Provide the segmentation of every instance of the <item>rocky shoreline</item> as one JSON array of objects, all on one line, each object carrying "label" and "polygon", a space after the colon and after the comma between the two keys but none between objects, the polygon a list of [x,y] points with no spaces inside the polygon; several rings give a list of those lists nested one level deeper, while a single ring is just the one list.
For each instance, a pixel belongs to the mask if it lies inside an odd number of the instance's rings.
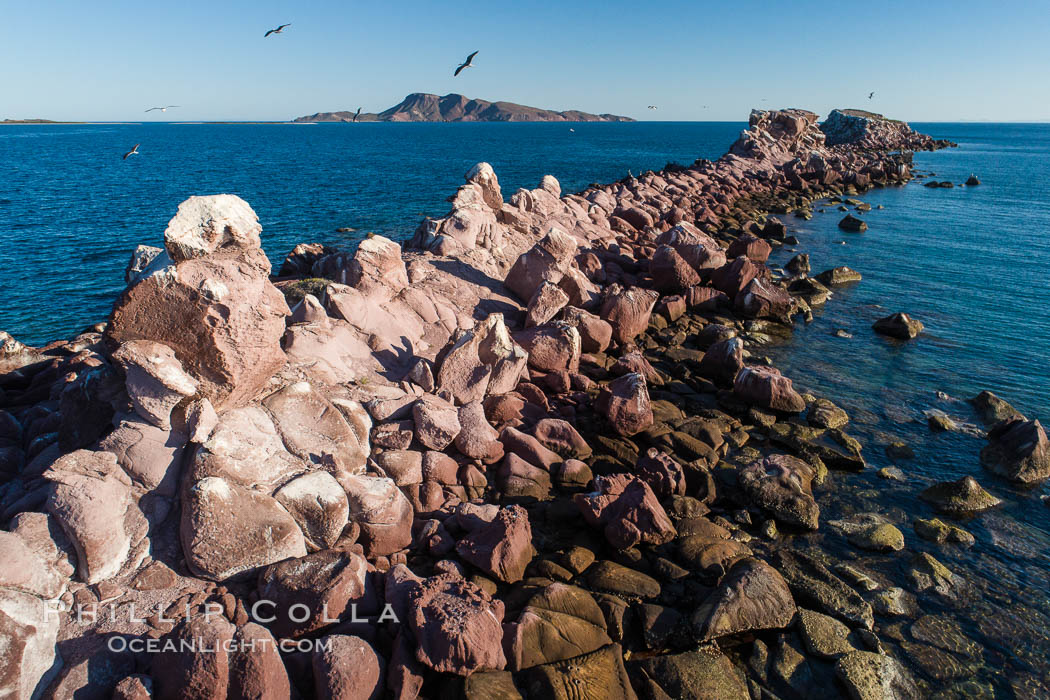
[{"label": "rocky shoreline", "polygon": [[[565,698],[920,697],[937,690],[938,670],[972,657],[971,643],[926,608],[965,601],[966,583],[929,553],[906,554],[899,530],[875,512],[828,521],[818,501],[819,485],[867,466],[844,411],[828,399],[801,393],[757,351],[859,274],[837,267],[812,277],[804,253],[778,272],[765,265],[773,248],[797,242],[775,214],[808,215],[821,197],[842,199],[912,179],[910,151],[948,146],[877,115],[836,111],[822,127],[809,111],[756,112],[728,155],[563,196],[553,176],[504,200],[495,172],[483,162],[469,172],[446,217],[424,220],[406,248],[376,235],[351,252],[300,244],[272,280],[254,211],[236,196],[193,197],[181,205],[159,248],[139,247],[109,321],[71,340],[30,349],[0,334],[0,550],[9,564],[0,573],[0,641],[8,650],[0,687],[13,697],[376,697]],[[1050,455],[1044,430],[992,395],[977,400],[992,427],[982,461],[997,476],[1030,484],[1050,475]],[[805,543],[808,535],[832,527],[862,551],[905,555],[902,580],[886,583]],[[979,483],[965,479],[922,492],[947,518],[995,506]],[[930,518],[915,529],[930,541],[965,542],[969,532]],[[907,640],[888,635],[886,621],[913,618]],[[41,614],[56,599],[63,611]]]}]

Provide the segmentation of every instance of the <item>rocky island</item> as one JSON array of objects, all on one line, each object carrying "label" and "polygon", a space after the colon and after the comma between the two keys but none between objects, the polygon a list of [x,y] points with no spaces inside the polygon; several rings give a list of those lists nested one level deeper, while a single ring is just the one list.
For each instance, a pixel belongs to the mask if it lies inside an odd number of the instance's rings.
[{"label": "rocky island", "polygon": [[[793,239],[787,225],[770,213],[808,212],[820,197],[845,197],[912,179],[911,150],[948,146],[881,117],[840,112],[822,126],[811,111],[758,111],[724,157],[565,194],[554,176],[505,198],[493,168],[481,162],[468,172],[445,217],[424,220],[406,245],[374,235],[348,251],[305,242],[289,253],[275,278],[260,245],[260,224],[248,203],[232,195],[192,197],[181,204],[158,246],[137,249],[108,322],[36,349],[0,333],[0,648],[5,649],[0,687],[7,697],[165,698],[583,698],[920,697],[938,688],[921,670],[969,642],[921,611],[961,599],[966,583],[930,553],[903,553],[901,533],[878,514],[847,512],[821,498],[829,479],[844,484],[867,466],[862,448],[848,433],[850,417],[829,398],[806,394],[755,352],[762,337],[784,332],[858,273],[842,267],[809,277],[809,259],[799,255],[784,273],[766,266],[771,250]],[[1030,483],[1050,476],[1050,451],[1044,429],[990,394],[978,406],[994,424],[982,457],[991,477]],[[857,552],[901,555],[899,579],[886,587],[864,573],[863,560],[838,561],[806,539],[831,527],[846,532]],[[987,509],[995,502],[972,478],[926,491],[924,497],[954,514]],[[965,541],[966,531],[933,518],[920,526],[930,537]],[[882,633],[881,622],[902,615],[916,618],[908,638]]]},{"label": "rocky island", "polygon": [[502,122],[555,121],[584,122],[632,122],[631,118],[609,114],[592,114],[575,110],[555,111],[526,106],[503,101],[491,102],[479,99],[472,99],[455,93],[442,96],[426,93],[412,93],[398,104],[380,113],[363,113],[355,118],[355,111],[324,112],[293,119],[298,123],[325,122],[474,122],[485,121]]}]

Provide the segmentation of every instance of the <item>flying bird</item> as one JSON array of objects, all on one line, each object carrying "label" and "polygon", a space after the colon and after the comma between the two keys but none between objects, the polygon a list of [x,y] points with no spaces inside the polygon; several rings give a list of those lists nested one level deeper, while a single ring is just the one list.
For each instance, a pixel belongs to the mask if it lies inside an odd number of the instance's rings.
[{"label": "flying bird", "polygon": [[466,68],[472,67],[472,62],[473,58],[477,55],[479,51],[475,51],[470,54],[462,64],[458,66],[454,73],[454,77],[458,76],[460,72]]},{"label": "flying bird", "polygon": [[362,109],[360,106],[353,117],[353,122],[356,122],[361,113]]},{"label": "flying bird", "polygon": [[139,154],[138,149],[140,144],[135,144],[133,148],[123,156],[122,160],[125,160],[132,155]]},{"label": "flying bird", "polygon": [[575,132],[575,129],[570,127],[569,131],[573,133]]},{"label": "flying bird", "polygon": [[871,100],[875,94],[873,90],[872,92],[869,93],[868,99]]},{"label": "flying bird", "polygon": [[167,105],[169,106],[157,107],[153,107],[144,111],[149,112],[158,110],[162,112],[166,112],[168,108],[173,108],[180,107],[177,105]]},{"label": "flying bird", "polygon": [[286,27],[290,26],[290,22],[289,24],[285,24],[279,25],[276,29],[272,29],[268,31],[264,34],[264,38],[268,37],[272,34],[281,34]]},{"label": "flying bird", "polygon": [[658,107],[654,105],[650,105],[646,108],[653,110],[658,109]]}]

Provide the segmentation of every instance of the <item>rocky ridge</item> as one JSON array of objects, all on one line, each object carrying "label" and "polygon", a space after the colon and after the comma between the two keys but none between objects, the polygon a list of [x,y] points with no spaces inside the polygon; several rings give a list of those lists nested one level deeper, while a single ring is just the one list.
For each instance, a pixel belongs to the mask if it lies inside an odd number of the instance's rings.
[{"label": "rocky ridge", "polygon": [[[375,235],[351,252],[300,244],[271,281],[252,208],[232,195],[192,198],[181,205],[159,248],[139,248],[110,320],[70,340],[30,349],[0,335],[0,474],[0,550],[11,565],[0,574],[0,640],[8,651],[0,688],[13,697],[395,697],[720,697],[777,696],[918,697],[921,682],[873,633],[875,613],[960,596],[965,583],[926,552],[911,563],[909,590],[878,600],[861,575],[789,547],[793,534],[825,528],[814,493],[831,471],[864,469],[861,447],[844,430],[849,418],[829,401],[797,392],[791,380],[750,353],[764,336],[783,333],[829,290],[803,273],[783,278],[764,264],[787,228],[767,211],[805,210],[821,194],[849,194],[910,179],[910,158],[847,144],[829,146],[813,112],[757,110],[726,157],[565,195],[551,175],[505,200],[494,170],[482,162],[468,172],[447,216],[424,221],[407,247]],[[994,472],[1029,482],[1050,471],[1043,427],[1012,414],[991,432],[986,462]],[[875,516],[831,524],[871,548],[885,549],[886,524]],[[159,653],[113,651],[112,638],[158,642]],[[919,618],[912,637],[959,645]],[[193,655],[178,643],[205,639],[219,652]],[[67,611],[40,619],[32,611],[54,599]],[[77,618],[77,607],[106,608],[106,615]]]}]

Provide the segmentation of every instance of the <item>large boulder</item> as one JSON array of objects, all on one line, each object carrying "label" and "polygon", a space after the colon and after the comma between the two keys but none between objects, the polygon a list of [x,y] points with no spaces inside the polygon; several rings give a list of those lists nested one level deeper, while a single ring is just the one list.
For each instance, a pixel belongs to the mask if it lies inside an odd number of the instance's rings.
[{"label": "large boulder", "polygon": [[744,360],[743,356],[744,344],[743,340],[737,337],[730,337],[716,342],[707,349],[697,367],[697,373],[701,376],[709,379],[722,386],[732,385],[738,373],[744,366]]},{"label": "large boulder", "polygon": [[330,635],[322,638],[312,653],[312,665],[316,697],[322,700],[377,700],[383,696],[383,681],[385,674],[385,661],[368,642],[358,637],[346,635]]},{"label": "large boulder", "polygon": [[701,281],[698,273],[674,248],[668,245],[661,245],[656,249],[650,262],[650,273],[653,279],[654,288],[665,293],[674,294],[682,292]]},{"label": "large boulder", "polygon": [[173,409],[179,404],[196,393],[198,383],[184,371],[173,350],[166,345],[151,341],[140,340],[123,343],[112,356],[125,370],[127,393],[140,416],[155,426],[166,430],[170,428],[170,416]]},{"label": "large boulder", "polygon": [[787,583],[776,569],[759,559],[749,558],[736,563],[719,585],[693,613],[692,622],[696,638],[702,642],[724,636],[747,632],[784,628],[790,625],[796,614],[796,606]]},{"label": "large boulder", "polygon": [[165,230],[164,237],[165,249],[170,260],[176,262],[205,257],[219,251],[260,249],[261,245],[260,234],[262,229],[257,216],[248,203],[236,195],[221,194],[209,196],[194,196],[182,202]]},{"label": "large boulder", "polygon": [[634,287],[624,288],[618,285],[614,285],[608,290],[599,315],[613,326],[613,339],[621,343],[629,343],[648,327],[650,315],[660,295],[655,291]]},{"label": "large boulder", "polygon": [[271,265],[259,246],[257,217],[241,199],[227,195],[191,199],[183,203],[164,236],[171,264],[139,278],[126,289],[115,306],[106,329],[106,337],[115,346],[134,340],[156,341],[170,347],[186,372],[198,383],[199,393],[209,399],[217,409],[241,404],[251,399],[286,361],[280,342],[285,330],[285,318],[290,312],[283,296],[269,280]]},{"label": "large boulder", "polygon": [[564,322],[556,321],[543,326],[534,327],[513,334],[514,340],[528,352],[527,365],[542,372],[565,370],[575,372],[579,367],[579,361],[582,350],[580,334],[576,328]]},{"label": "large boulder", "polygon": [[[57,638],[60,624],[58,615],[45,614],[45,600],[29,593],[0,587],[0,647],[4,657],[0,665],[0,697],[24,700],[42,697],[42,691],[61,665],[61,657],[57,655]],[[5,559],[5,567],[15,564]]]},{"label": "large boulder", "polygon": [[132,534],[128,530],[128,514],[133,505],[131,481],[118,464],[112,453],[78,450],[57,459],[43,475],[52,484],[46,506],[48,512],[57,520],[77,550],[77,576],[87,584],[99,583],[118,574],[128,557],[132,544]]},{"label": "large boulder", "polygon": [[501,670],[507,665],[502,645],[503,634],[502,625],[505,609],[502,601],[491,597],[480,587],[454,574],[440,574],[412,584],[407,596],[408,617],[401,622],[407,625],[416,641],[416,660],[437,671],[464,676],[483,670]]},{"label": "large boulder", "polygon": [[806,409],[805,400],[793,389],[791,380],[772,367],[748,366],[740,370],[735,379],[733,389],[738,397],[749,404],[763,408],[788,413],[800,413]]},{"label": "large boulder", "polygon": [[769,512],[780,522],[793,526],[814,530],[818,529],[819,508],[813,497],[811,485],[816,472],[810,465],[797,458],[777,453],[753,462],[739,473],[738,482],[752,503]]},{"label": "large boulder", "polygon": [[[368,423],[355,426],[348,422],[343,412],[307,382],[297,382],[267,396],[262,402],[274,420],[274,425],[288,450],[301,460],[321,466],[328,470],[341,482],[348,476],[363,473],[369,452]],[[348,411],[360,407],[345,407]]]},{"label": "large boulder", "polygon": [[283,485],[274,493],[274,497],[292,516],[302,530],[307,548],[313,551],[334,547],[349,519],[349,507],[346,493],[336,479],[330,473],[318,470],[295,478]]},{"label": "large boulder", "polygon": [[916,337],[923,331],[924,327],[921,321],[914,319],[903,313],[895,313],[884,318],[877,320],[872,327],[878,333],[902,340],[908,340]]},{"label": "large boulder", "polygon": [[195,482],[184,491],[180,536],[189,569],[198,576],[217,581],[249,576],[260,568],[287,558],[306,556],[306,542],[297,522],[274,497],[250,489],[217,476],[209,476]]},{"label": "large boulder", "polygon": [[596,408],[609,422],[617,433],[624,436],[631,436],[648,428],[654,422],[652,408],[645,379],[640,373],[632,372],[612,381],[603,388],[596,403]]},{"label": "large boulder", "polygon": [[513,505],[502,509],[493,521],[477,529],[457,543],[457,552],[462,559],[477,567],[490,576],[507,583],[515,583],[524,577],[525,569],[533,557],[532,532],[527,511],[520,506]]},{"label": "large boulder", "polygon": [[571,264],[578,246],[577,241],[572,236],[557,228],[552,227],[546,236],[518,258],[508,273],[503,283],[523,301],[529,301],[545,281],[557,285]]},{"label": "large boulder", "polygon": [[[259,612],[267,618],[266,624],[276,637],[302,637],[332,625],[335,621],[355,616],[354,611],[364,614],[368,566],[365,558],[351,551],[330,549],[299,558],[286,559],[269,566],[260,574],[257,588],[259,600],[267,602],[259,605]],[[377,607],[378,603],[374,601],[370,607]]]},{"label": "large boulder", "polygon": [[609,644],[611,640],[606,632],[606,622],[601,609],[589,593],[579,588],[561,583],[555,583],[543,588],[531,598],[514,623],[507,625],[504,640],[509,669],[516,671],[542,664],[576,657]]},{"label": "large boulder", "polygon": [[397,486],[392,479],[372,476],[349,476],[344,485],[349,503],[350,519],[360,525],[362,542],[369,556],[385,556],[405,548],[412,543],[412,531],[413,511],[411,503]]},{"label": "large boulder", "polygon": [[1050,477],[1050,447],[1045,431],[1038,420],[1027,421],[1022,417],[1013,417],[997,424],[988,431],[989,444],[982,449],[980,455],[981,462],[989,471],[1012,481],[1029,484],[1038,482]]},{"label": "large boulder", "polygon": [[574,499],[584,518],[589,524],[602,527],[607,540],[616,548],[625,549],[641,543],[656,545],[664,544],[674,538],[677,532],[651,489],[642,479],[626,474],[618,474],[606,477],[599,476],[594,479],[596,491],[585,494],[577,494]]}]

